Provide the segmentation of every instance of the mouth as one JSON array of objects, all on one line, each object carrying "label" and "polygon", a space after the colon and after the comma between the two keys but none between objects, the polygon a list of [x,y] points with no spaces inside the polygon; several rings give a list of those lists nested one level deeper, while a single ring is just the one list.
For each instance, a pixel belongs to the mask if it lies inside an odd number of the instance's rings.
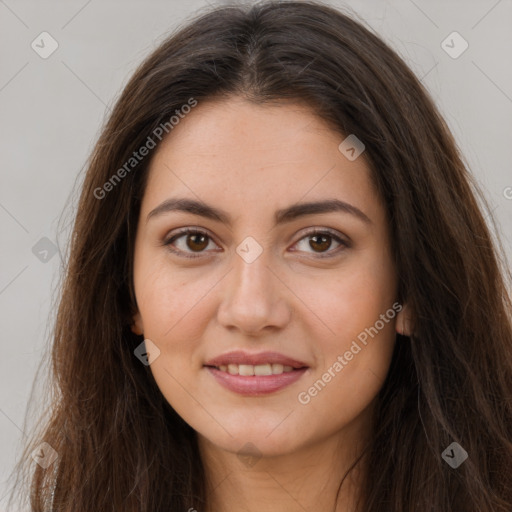
[{"label": "mouth", "polygon": [[241,350],[237,350],[219,356],[206,362],[203,366],[219,384],[232,392],[247,396],[258,396],[276,392],[292,384],[302,377],[309,368],[306,364],[280,353],[270,351],[254,353]]},{"label": "mouth", "polygon": [[232,364],[215,366],[213,365],[204,365],[208,368],[212,368],[230,375],[237,375],[245,377],[258,376],[282,375],[284,373],[288,373],[308,368],[307,366],[303,366],[295,368],[290,365],[285,365],[278,363],[265,363],[263,364],[254,365],[248,364]]}]

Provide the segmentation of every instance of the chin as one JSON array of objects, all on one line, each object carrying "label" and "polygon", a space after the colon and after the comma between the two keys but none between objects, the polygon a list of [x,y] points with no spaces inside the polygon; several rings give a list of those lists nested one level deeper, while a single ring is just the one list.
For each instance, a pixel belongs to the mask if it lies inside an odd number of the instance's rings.
[{"label": "chin", "polygon": [[272,427],[267,424],[259,427],[255,425],[246,428],[228,429],[230,435],[222,429],[220,431],[199,433],[208,443],[228,452],[239,454],[240,456],[249,455],[264,457],[272,457],[284,455],[296,451],[300,446],[306,442],[306,439],[299,439],[291,434],[290,430],[285,428],[277,422],[273,422]]}]

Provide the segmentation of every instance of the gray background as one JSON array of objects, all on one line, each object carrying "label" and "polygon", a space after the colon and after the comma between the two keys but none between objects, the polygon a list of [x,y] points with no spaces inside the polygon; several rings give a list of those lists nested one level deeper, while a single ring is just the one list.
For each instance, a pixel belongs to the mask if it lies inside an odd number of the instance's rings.
[{"label": "gray background", "polygon": [[[42,1],[0,0],[0,139],[1,149],[0,224],[2,236],[0,259],[0,309],[2,317],[2,353],[0,360],[0,510],[5,510],[5,496],[11,483],[6,481],[31,424],[25,424],[25,413],[32,384],[36,394],[44,395],[41,379],[36,377],[37,367],[47,350],[54,306],[51,301],[58,283],[73,211],[69,204],[75,196],[83,167],[108,111],[137,65],[172,29],[210,3],[206,1],[138,1],[90,0],[60,2]],[[512,261],[512,158],[512,0],[437,1],[415,0],[328,1],[334,6],[347,6],[372,27],[401,55],[430,91],[453,132],[471,170],[483,188],[497,221],[508,260]],[[441,42],[454,31],[458,31],[470,46],[460,57],[453,59],[442,49]],[[43,60],[30,45],[44,31],[48,31],[60,46],[49,58]],[[44,236],[59,246],[61,252],[35,255],[32,247],[45,250]]]}]

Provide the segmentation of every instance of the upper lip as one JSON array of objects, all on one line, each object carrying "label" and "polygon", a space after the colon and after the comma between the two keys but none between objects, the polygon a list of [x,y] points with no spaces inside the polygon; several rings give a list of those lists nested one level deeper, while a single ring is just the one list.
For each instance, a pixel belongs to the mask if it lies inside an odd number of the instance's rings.
[{"label": "upper lip", "polygon": [[270,351],[255,353],[250,353],[238,350],[240,351],[232,351],[218,356],[206,362],[205,366],[217,366],[232,364],[258,365],[267,363],[272,364],[281,364],[286,366],[290,366],[294,368],[299,368],[308,367],[305,363],[291,358],[279,353]]}]

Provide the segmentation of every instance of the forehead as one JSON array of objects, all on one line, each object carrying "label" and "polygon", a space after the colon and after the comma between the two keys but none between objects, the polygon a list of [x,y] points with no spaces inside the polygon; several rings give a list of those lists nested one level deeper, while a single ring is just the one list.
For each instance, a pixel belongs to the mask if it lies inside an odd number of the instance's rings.
[{"label": "forehead", "polygon": [[145,211],[172,195],[207,198],[226,206],[231,205],[238,214],[253,205],[286,206],[292,202],[336,198],[356,203],[371,215],[380,215],[382,207],[371,182],[370,169],[363,155],[351,161],[337,149],[346,136],[334,130],[307,105],[287,102],[258,105],[239,98],[200,103],[175,126],[158,148],[151,163],[143,207]]}]

